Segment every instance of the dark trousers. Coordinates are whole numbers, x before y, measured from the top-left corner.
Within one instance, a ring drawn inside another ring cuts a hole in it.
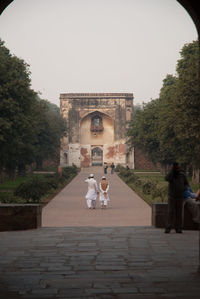
[[[181,198],[169,197],[168,200],[168,209],[167,224],[167,228],[171,228],[180,229],[182,228],[182,215],[183,203],[183,199]]]

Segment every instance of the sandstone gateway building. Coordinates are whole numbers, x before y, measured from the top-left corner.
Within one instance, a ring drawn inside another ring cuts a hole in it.
[[[134,168],[134,163],[133,152],[128,151],[126,143],[126,132],[128,123],[131,119],[133,111],[133,93],[66,93],[64,94],[60,94],[60,105],[61,113],[67,122],[67,128],[68,126],[66,137],[63,138],[61,144],[60,163],[62,167],[75,164],[79,167],[99,166],[104,164],[104,162],[124,165],[124,166],[128,164],[130,168]]]

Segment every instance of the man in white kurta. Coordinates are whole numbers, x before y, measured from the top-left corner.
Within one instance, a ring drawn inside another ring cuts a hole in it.
[[[108,192],[109,188],[109,185],[107,181],[105,176],[103,176],[101,181],[99,185],[100,195],[99,200],[100,198],[101,207],[102,209],[107,207],[107,205],[110,199],[109,198]]]
[[[94,174],[90,174],[89,178],[84,181],[87,183],[88,183],[88,189],[87,193],[85,197],[87,201],[87,205],[89,209],[95,209],[96,207],[96,202],[98,191],[97,181],[94,178]]]

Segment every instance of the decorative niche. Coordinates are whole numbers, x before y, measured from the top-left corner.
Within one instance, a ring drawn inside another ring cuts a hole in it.
[[[102,132],[104,129],[103,125],[102,116],[98,115],[100,114],[96,114],[92,116],[91,119],[91,124],[90,131],[93,132]]]

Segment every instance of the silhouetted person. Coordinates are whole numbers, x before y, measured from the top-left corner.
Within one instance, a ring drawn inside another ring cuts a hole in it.
[[[174,223],[176,233],[182,233],[182,212],[184,195],[184,191],[188,183],[187,179],[184,173],[181,169],[178,163],[174,162],[171,171],[169,172],[165,178],[168,182],[169,183],[168,188],[168,210],[167,225],[165,231],[165,233],[169,233]]]

